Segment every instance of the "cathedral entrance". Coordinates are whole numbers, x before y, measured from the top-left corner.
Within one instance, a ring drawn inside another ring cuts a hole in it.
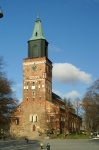
[[[34,124],[33,127],[33,131],[36,131],[36,128]]]

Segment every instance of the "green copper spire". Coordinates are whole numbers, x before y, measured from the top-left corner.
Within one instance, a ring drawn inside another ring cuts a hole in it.
[[[39,17],[40,16],[38,16],[35,22],[35,24],[32,36],[29,40],[30,41],[31,40],[44,39],[46,38],[44,37],[42,28],[41,21]]]
[[[40,57],[38,58],[43,57],[47,57],[48,59],[48,43],[43,34],[41,23],[41,21],[39,17],[36,18],[38,19],[36,19],[34,28],[32,36],[29,40],[28,43],[28,58],[37,58]]]

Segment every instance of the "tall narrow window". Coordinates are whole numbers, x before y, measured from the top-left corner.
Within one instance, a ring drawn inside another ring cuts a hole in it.
[[[34,90],[32,94],[34,97],[35,93]]]
[[[35,82],[32,83],[34,87],[35,83]]]
[[[15,122],[17,126],[19,123],[19,119],[16,119]]]
[[[50,122],[53,123],[54,121],[54,116],[50,116]]]
[[[37,115],[36,117],[36,123],[37,121]]]
[[[35,114],[33,117],[33,122],[37,122],[38,120],[38,116]]]
[[[37,32],[36,31],[35,36],[37,36]]]
[[[33,115],[31,113],[30,118],[30,122],[33,122]]]
[[[32,123],[33,121],[33,115],[32,117]]]

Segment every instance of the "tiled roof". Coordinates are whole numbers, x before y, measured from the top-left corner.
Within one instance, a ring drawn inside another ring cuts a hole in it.
[[[57,99],[62,100],[62,98],[56,94],[52,92],[52,98],[56,98]]]

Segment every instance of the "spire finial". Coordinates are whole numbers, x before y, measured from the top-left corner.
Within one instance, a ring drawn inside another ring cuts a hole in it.
[[[36,19],[34,28],[32,36],[29,40],[34,40],[41,39],[45,39],[42,28],[41,21],[39,17],[39,15],[38,13],[37,19]]]
[[[36,21],[40,21],[40,16],[38,12]]]

